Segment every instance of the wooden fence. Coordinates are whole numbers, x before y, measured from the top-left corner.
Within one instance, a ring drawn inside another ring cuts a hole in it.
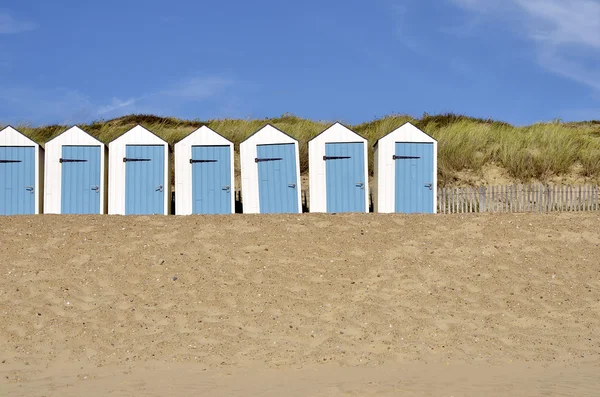
[[[458,188],[438,188],[438,213],[448,214],[457,213],[479,213],[486,212],[490,213],[529,212],[574,211],[600,211],[600,187],[595,185],[511,185],[509,186],[497,186]]]

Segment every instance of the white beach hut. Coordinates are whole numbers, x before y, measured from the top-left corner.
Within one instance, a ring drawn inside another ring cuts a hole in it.
[[[234,144],[206,126],[202,126],[175,144],[175,213],[179,215],[202,214],[230,214],[235,212],[234,159]]]
[[[51,214],[104,214],[106,210],[106,149],[104,144],[78,127],[74,126],[49,141],[45,145],[44,213]]]
[[[309,153],[310,212],[327,212],[331,213],[348,212],[369,212],[368,163],[367,140],[362,137],[340,123],[336,123],[309,141],[308,147]]]
[[[0,215],[16,215],[37,214],[41,213],[42,205],[43,167],[44,159],[44,151],[38,144],[10,126],[8,126],[0,131]]]
[[[168,144],[157,136],[141,126],[139,124],[109,144],[109,191],[108,208],[109,214],[133,215],[152,214],[169,214],[170,206],[169,149]]]
[[[374,150],[374,211],[381,213],[391,213],[395,212],[408,213],[435,213],[437,206],[437,141],[410,123],[409,122],[377,141]]]
[[[244,213],[302,213],[300,173],[298,141],[271,125],[267,125],[240,143],[240,158],[242,183],[242,200]]]

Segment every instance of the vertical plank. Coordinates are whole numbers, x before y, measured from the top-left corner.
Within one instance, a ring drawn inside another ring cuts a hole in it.
[[[545,189],[544,185],[539,184],[541,185],[539,186],[540,196],[540,212],[544,212],[544,189]]]
[[[565,209],[563,208],[564,202],[564,185],[560,185],[560,210],[561,212]]]
[[[467,212],[472,213],[473,211],[473,207],[474,189],[471,187],[470,186],[468,191],[469,205],[469,211]]]
[[[573,186],[571,185],[569,185],[569,211],[572,212],[573,210]]]
[[[439,194],[441,195],[440,200],[440,204],[439,202],[440,208],[440,213],[445,214],[444,208],[445,206],[445,201],[444,193],[445,189],[443,186],[440,190],[441,193]]]
[[[478,205],[479,212],[485,212],[487,211],[486,206],[487,202],[486,201],[487,199],[486,188],[487,187],[483,186],[479,188],[479,207]]]
[[[526,185],[527,193],[526,200],[526,211],[528,212],[530,211],[531,195],[531,185]]]

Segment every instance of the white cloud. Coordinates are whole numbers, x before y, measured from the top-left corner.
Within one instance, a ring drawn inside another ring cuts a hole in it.
[[[448,0],[455,5],[488,18],[496,18],[512,24],[515,32],[536,45],[535,59],[540,66],[552,72],[600,91],[600,73],[595,66],[600,60],[600,0]]]
[[[34,30],[37,26],[36,24],[30,21],[22,20],[18,20],[13,17],[8,13],[0,10],[0,34],[14,34],[32,30]]]
[[[118,98],[113,98],[110,104],[99,107],[97,111],[97,115],[102,115],[113,112],[120,109],[127,108],[133,105],[138,101],[134,98],[130,98],[126,100],[122,100]]]
[[[27,86],[18,86],[12,85],[0,86],[0,121],[5,122],[16,123],[20,122],[33,123],[52,123],[71,124],[92,121],[99,117],[105,118],[116,117],[126,114],[137,113],[167,114],[176,112],[190,102],[202,101],[212,104],[224,102],[223,97],[224,90],[233,85],[234,80],[218,76],[204,76],[190,78],[170,85],[164,89],[125,99],[114,97],[107,103],[91,97],[77,90],[62,88],[40,90]]]

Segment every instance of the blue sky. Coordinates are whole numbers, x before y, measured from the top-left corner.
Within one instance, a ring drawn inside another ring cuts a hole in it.
[[[147,113],[191,119],[277,117],[287,112],[303,117],[354,124],[393,113],[421,114],[447,112],[499,119],[519,125],[559,118],[566,120],[600,119],[600,0],[371,0],[237,1],[151,0],[55,1],[22,0],[0,4],[0,122],[15,124],[79,123],[137,113]]]

